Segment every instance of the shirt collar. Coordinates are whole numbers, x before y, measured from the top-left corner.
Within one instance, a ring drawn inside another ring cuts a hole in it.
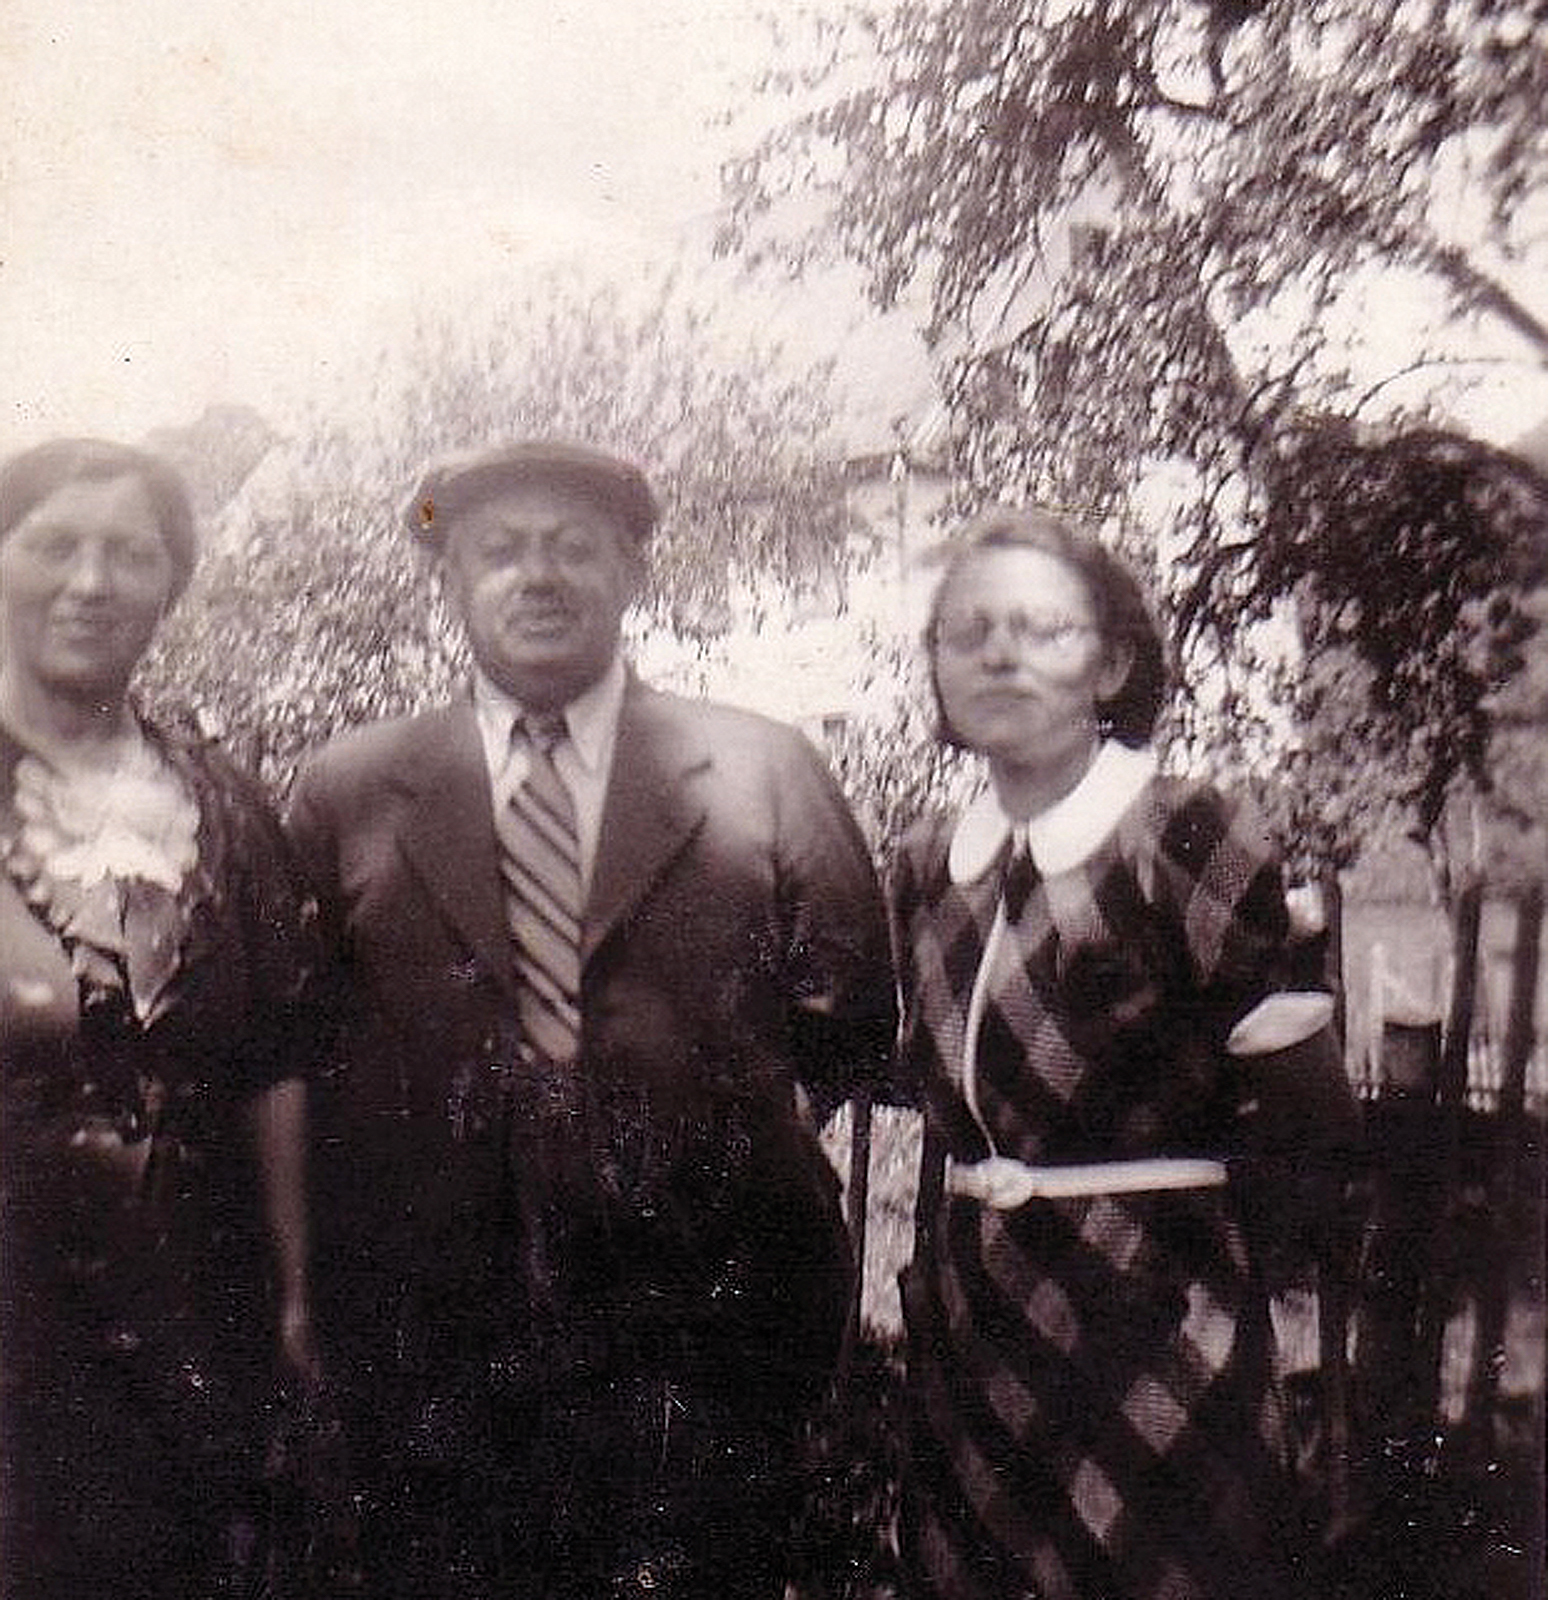
[[[566,732],[575,757],[584,771],[594,775],[604,762],[620,718],[627,676],[622,652],[616,653],[604,673],[562,709]],[[509,750],[513,726],[526,709],[475,666],[473,677],[474,709],[492,770],[500,770]]]
[[[1102,744],[1086,773],[1069,793],[1026,823],[1018,824],[1005,813],[992,786],[967,805],[954,831],[949,848],[948,867],[951,880],[958,885],[975,880],[988,870],[1009,836],[1019,828],[1025,835],[1033,862],[1043,876],[1072,870],[1090,857],[1109,836],[1157,768],[1154,754],[1148,747],[1138,751],[1110,740]]]

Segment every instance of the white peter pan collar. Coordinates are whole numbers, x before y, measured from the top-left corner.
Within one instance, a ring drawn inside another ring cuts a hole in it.
[[[992,786],[966,807],[954,831],[949,848],[948,869],[952,881],[959,885],[979,878],[991,866],[1007,838],[1018,828],[1024,833],[1035,866],[1044,876],[1072,870],[1088,859],[1107,838],[1157,769],[1155,754],[1148,747],[1136,750],[1112,741],[1103,742],[1086,773],[1068,794],[1025,824],[1016,824],[1004,811]]]

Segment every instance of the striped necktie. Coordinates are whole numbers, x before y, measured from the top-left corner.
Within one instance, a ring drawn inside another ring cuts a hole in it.
[[[551,1062],[569,1062],[576,1056],[580,1030],[579,998],[582,891],[574,800],[553,761],[553,750],[567,733],[562,713],[519,719],[512,731],[513,752],[518,746],[527,754],[527,773],[512,791],[497,820],[508,923],[518,949],[522,1023],[531,1044]]]

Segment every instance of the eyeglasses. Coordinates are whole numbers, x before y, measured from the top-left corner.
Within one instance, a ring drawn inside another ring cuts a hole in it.
[[[1062,662],[1072,658],[1086,638],[1099,632],[1095,624],[1058,616],[1030,616],[1018,609],[997,617],[981,612],[962,617],[940,619],[935,625],[934,636],[945,649],[956,655],[971,656],[980,653],[988,643],[997,628],[1003,629],[1014,647],[1028,659]]]

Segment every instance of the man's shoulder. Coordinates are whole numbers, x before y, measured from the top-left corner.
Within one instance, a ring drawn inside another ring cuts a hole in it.
[[[815,746],[798,728],[749,709],[713,699],[688,696],[640,683],[635,686],[640,705],[650,720],[705,740],[717,756],[736,755],[765,756],[789,753],[819,761]]]
[[[707,778],[723,787],[729,795],[742,794],[761,804],[785,795],[815,802],[836,793],[835,775],[823,751],[799,728],[748,709],[712,699],[697,698],[642,686],[636,735],[653,743],[666,759],[691,767],[701,763]]]
[[[402,773],[420,771],[427,757],[446,748],[457,720],[472,713],[465,705],[455,702],[342,730],[317,749],[304,761],[299,782],[305,787],[357,789]]]

